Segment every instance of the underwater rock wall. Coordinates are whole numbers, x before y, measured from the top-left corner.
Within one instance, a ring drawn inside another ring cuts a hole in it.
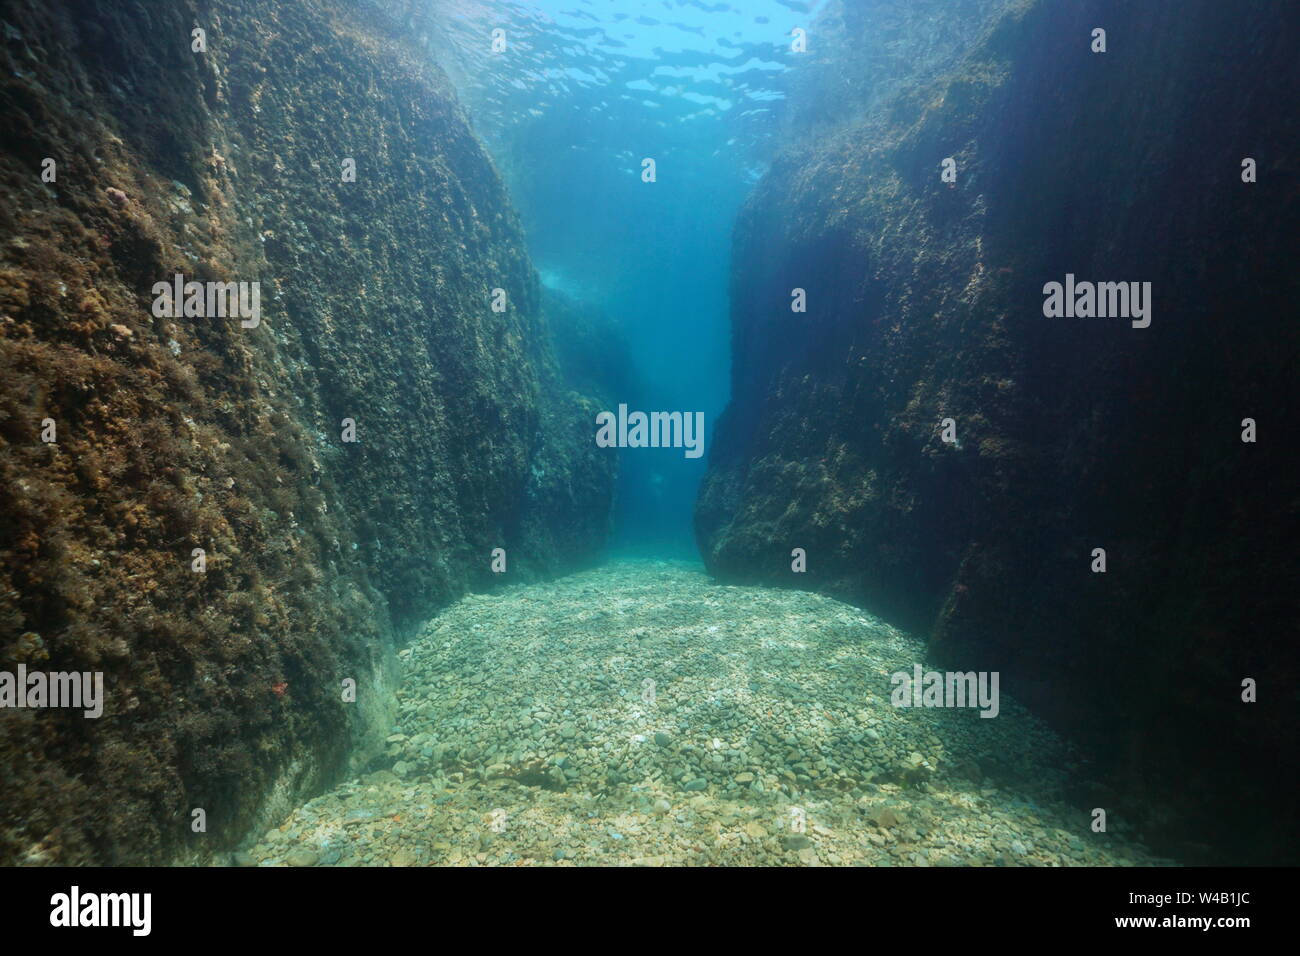
[[[697,534],[708,568],[720,578],[814,588],[851,599],[929,637],[936,659],[958,669],[1000,670],[1003,689],[1094,747],[1099,788],[1080,800],[1110,807],[1189,860],[1209,844],[1238,843],[1245,859],[1276,860],[1295,854],[1297,761],[1290,730],[1296,711],[1300,485],[1296,448],[1300,278],[1292,257],[1300,203],[1297,121],[1277,108],[1296,101],[1295,11],[1280,5],[1094,3],[1017,3],[946,80],[906,91],[831,137],[793,144],[754,192],[734,237],[732,403],[720,421],[696,515]],[[1121,318],[1045,317],[1044,284],[1078,280],[1152,283],[1148,328]],[[1259,704],[1241,702],[1243,679],[1259,681]],[[807,573],[792,573],[792,548],[807,549]],[[1095,27],[1107,30],[1107,52],[1091,52]],[[793,289],[806,290],[807,313],[792,312]],[[943,159],[955,159],[956,182],[941,180]],[[1243,182],[1243,159],[1256,161],[1257,182]],[[1106,572],[1094,573],[1094,548],[1106,549]],[[1242,441],[1248,417],[1258,429],[1256,442]]]
[[[341,1],[141,2],[5,5],[0,144],[0,657],[5,668],[104,672],[106,702],[98,720],[65,710],[7,709],[0,718],[0,863],[120,864],[207,858],[365,757],[375,733],[390,728],[392,646],[427,615],[469,588],[546,574],[592,559],[607,535],[615,463],[589,440],[596,404],[561,380],[540,314],[538,285],[501,182],[438,70]],[[259,317],[171,317],[153,287],[180,272],[188,282],[258,282]],[[508,574],[491,574],[490,552],[506,548]],[[346,678],[358,682],[357,703],[341,701]],[[205,811],[207,832],[194,833],[195,809]],[[492,311],[494,289],[504,289],[505,311]]]
[[[859,122],[873,108],[908,88],[933,81],[947,72],[957,55],[973,46],[999,12],[1018,0],[823,0],[807,35],[807,46],[787,80],[788,106],[782,110],[783,136],[789,139],[819,136],[848,122]]]

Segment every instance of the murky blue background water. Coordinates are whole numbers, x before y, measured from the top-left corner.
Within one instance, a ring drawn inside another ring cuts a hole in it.
[[[527,230],[531,254],[543,283],[614,319],[629,339],[639,385],[625,397],[632,409],[703,412],[710,434],[729,392],[728,291],[731,229],[741,202],[767,166],[784,101],[786,74],[792,69],[791,30],[808,24],[817,5],[760,0],[738,4],[649,0],[591,3],[576,0],[542,0],[528,4],[459,2],[438,8],[439,33],[430,39],[457,85],[476,128],[492,150]],[[687,458],[677,449],[623,450],[614,549],[628,554],[695,555],[691,517],[696,490],[707,460]],[[507,54],[493,54],[490,35],[496,27],[506,31]],[[642,182],[642,159],[655,159],[657,182]]]

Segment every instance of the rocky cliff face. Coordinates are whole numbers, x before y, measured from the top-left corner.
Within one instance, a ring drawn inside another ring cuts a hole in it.
[[[1001,670],[1002,688],[1094,745],[1099,774],[1120,792],[1087,796],[1088,806],[1107,805],[1190,859],[1207,843],[1246,859],[1279,859],[1294,842],[1296,634],[1300,483],[1297,478],[1298,274],[1290,255],[1300,206],[1297,123],[1282,104],[1295,102],[1294,13],[1281,5],[1017,3],[948,79],[901,93],[858,123],[778,162],[747,205],[734,238],[733,403],[720,423],[696,520],[708,568],[721,577],[821,589],[857,600],[930,637],[935,660],[960,669]],[[1044,284],[1077,279],[1152,283],[1150,327],[1119,318],[1045,318]],[[1260,703],[1241,703],[1243,679],[1259,681]],[[792,574],[790,551],[807,549],[807,574]],[[791,312],[792,289],[806,289],[807,314]],[[1093,28],[1107,30],[1107,53],[1091,52]],[[1258,422],[1258,442],[1242,442],[1245,418]],[[1106,573],[1093,573],[1093,548],[1106,549]],[[1259,181],[1243,183],[1243,159],[1255,160]],[[941,180],[942,160],[955,159],[956,183]],[[956,441],[944,442],[941,422],[953,419]]]
[[[62,709],[0,712],[0,862],[119,863],[190,859],[231,847],[269,814],[365,757],[368,734],[391,724],[380,694],[395,638],[465,589],[491,584],[490,551],[505,548],[509,579],[548,573],[593,557],[606,534],[614,464],[589,438],[596,405],[561,381],[540,315],[537,283],[500,181],[438,71],[341,1],[6,4],[0,140],[0,662],[5,670],[103,671],[107,703],[98,721]],[[260,324],[215,317],[155,317],[153,285],[181,273],[186,280],[260,283]],[[357,681],[358,702],[343,702],[344,680]],[[194,809],[206,812],[206,832],[194,832]]]

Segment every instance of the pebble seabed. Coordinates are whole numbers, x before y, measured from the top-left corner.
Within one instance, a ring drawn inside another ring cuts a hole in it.
[[[1090,809],[1067,804],[1061,795],[1075,767],[1066,744],[1003,693],[998,717],[983,720],[974,709],[893,707],[890,676],[923,661],[923,644],[852,605],[800,591],[717,585],[694,565],[666,562],[621,562],[545,584],[466,597],[431,621],[401,655],[400,721],[386,741],[391,767],[352,780],[300,807],[234,862],[261,866],[580,865],[802,865],[1037,866],[1162,864],[1111,817],[1107,833],[1092,832]]]

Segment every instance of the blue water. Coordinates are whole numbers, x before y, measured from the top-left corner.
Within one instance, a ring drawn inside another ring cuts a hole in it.
[[[742,4],[700,2],[540,0],[527,4],[460,2],[440,7],[434,53],[452,77],[476,128],[493,153],[526,229],[531,256],[543,283],[616,322],[631,347],[637,385],[622,397],[633,408],[704,413],[707,431],[704,456],[688,460],[679,449],[623,449],[612,547],[615,553],[695,556],[691,515],[715,420],[728,399],[730,233],[740,205],[766,169],[775,141],[791,59],[791,30],[810,21],[818,4],[749,0]],[[506,50],[491,52],[492,29],[505,30]],[[642,159],[656,162],[656,182],[642,182]]]

